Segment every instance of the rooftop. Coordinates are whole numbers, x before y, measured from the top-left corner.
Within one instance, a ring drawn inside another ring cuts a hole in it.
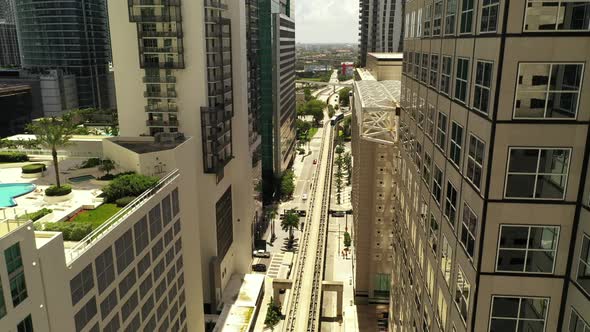
[[[253,323],[253,318],[262,297],[262,293],[264,286],[265,276],[260,274],[247,274],[245,275],[232,275],[230,280],[224,291],[224,296],[223,300],[225,304],[221,314],[218,319],[214,331],[233,332],[249,331]]]
[[[9,96],[13,95],[18,94],[26,93],[31,91],[31,87],[27,85],[5,84],[0,84],[0,97]]]
[[[388,61],[397,60],[401,61],[403,58],[403,53],[368,53],[368,56],[376,58],[377,60],[384,61]]]
[[[158,140],[151,137],[144,137],[140,138],[136,137],[132,138],[119,137],[111,139],[112,142],[118,145],[136,153],[140,154],[156,152],[174,149],[186,141],[186,137],[179,135],[175,135],[177,136],[162,137]]]
[[[398,102],[401,92],[401,81],[385,81],[363,80],[361,81],[355,81],[359,93],[359,97],[363,108],[394,108],[398,107]]]
[[[401,81],[385,81],[366,80],[355,82],[355,95],[361,105],[355,109],[355,115],[359,128],[360,138],[367,141],[375,142],[381,144],[395,144],[397,141],[397,111],[400,107],[398,102],[401,92]]]

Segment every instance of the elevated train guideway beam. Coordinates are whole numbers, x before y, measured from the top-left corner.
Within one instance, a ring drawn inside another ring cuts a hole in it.
[[[353,86],[353,84],[328,82],[321,82],[309,80],[296,80],[295,83],[307,84],[311,84],[327,86],[332,86],[345,87],[352,88]]]
[[[387,145],[394,145],[398,140],[398,119],[400,107],[397,101],[397,96],[392,95],[392,91],[399,91],[399,81],[357,81],[354,85],[354,100],[350,103],[354,103],[354,112],[359,128],[360,138],[365,140]]]

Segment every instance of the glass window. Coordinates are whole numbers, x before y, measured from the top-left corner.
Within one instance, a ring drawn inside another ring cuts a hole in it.
[[[432,194],[437,204],[440,205],[441,203],[441,198],[443,179],[443,174],[441,169],[435,164],[433,182]]]
[[[485,143],[472,134],[470,134],[469,141],[469,150],[468,154],[466,176],[473,185],[479,190],[481,185],[481,181],[483,168],[483,164],[485,149]]]
[[[477,61],[476,70],[476,74],[474,94],[473,108],[477,110],[487,114],[489,110],[490,97],[493,63],[484,61]]]
[[[90,264],[85,268],[73,278],[70,281],[71,299],[73,305],[77,304],[84,296],[94,288],[94,280],[93,273],[92,264]]]
[[[96,258],[95,263],[97,277],[97,281],[99,293],[102,293],[105,289],[111,285],[115,278],[112,251],[111,247],[108,247],[105,251]]]
[[[434,127],[435,119],[435,115],[436,113],[435,108],[432,104],[428,104],[428,116],[426,120],[426,135],[432,139],[434,137],[434,133],[435,125]]]
[[[460,167],[461,158],[462,150],[462,145],[463,127],[454,121],[452,122],[451,131],[450,152],[450,156],[451,160],[456,166]]]
[[[423,53],[422,56],[422,64],[421,77],[421,81],[427,84],[428,83],[429,65],[429,56],[427,53]]]
[[[446,326],[447,320],[447,315],[448,309],[446,300],[443,293],[442,289],[439,288],[437,302],[437,320],[441,331],[444,331]]]
[[[511,148],[509,152],[509,161],[506,180],[505,198],[552,199],[563,200],[567,181],[570,155],[570,149],[519,148]]]
[[[3,291],[2,285],[2,281],[0,279],[0,319],[5,316],[6,316],[7,312],[6,304]]]
[[[590,30],[590,1],[586,0],[527,0],[525,19],[524,31],[586,31]]]
[[[429,241],[428,239],[431,248],[435,256],[437,255],[438,238],[439,228],[439,224],[434,215],[431,212],[430,217],[430,218]]]
[[[15,307],[25,300],[28,296],[24,271],[22,263],[22,257],[19,243],[18,242],[13,245],[4,251],[5,259],[9,281],[13,306]]]
[[[534,332],[545,332],[545,322],[549,304],[549,298],[537,298],[497,296],[492,296],[492,306],[489,332],[517,332],[521,331]]]
[[[97,307],[95,297],[92,297],[75,315],[75,322],[76,332],[82,331],[89,321],[91,321],[97,313]]]
[[[132,231],[130,228],[128,231],[115,241],[115,249],[117,264],[117,271],[120,275],[129,265],[135,258],[134,251],[132,235]]]
[[[421,62],[421,53],[417,52],[415,52],[414,55],[414,77],[415,79],[419,79],[420,68]]]
[[[474,0],[462,0],[461,9],[461,14],[460,33],[472,33],[473,23],[474,4]]]
[[[424,23],[423,33],[425,37],[426,37],[430,36],[431,32],[431,18],[432,6],[433,5],[429,4],[425,6],[424,17]]]
[[[445,151],[446,145],[447,125],[448,127],[447,120],[447,115],[444,113],[439,111],[438,114],[437,129],[436,142],[435,142],[438,147],[443,151]]]
[[[429,259],[427,262],[426,280],[427,282],[427,294],[430,300],[432,298],[434,290],[435,278],[434,268],[433,267]]]
[[[456,286],[455,295],[455,303],[457,304],[459,311],[464,323],[467,321],[468,313],[469,309],[470,291],[470,284],[460,266],[457,270]]]
[[[473,260],[474,251],[475,247],[475,243],[477,228],[477,216],[467,203],[464,203],[464,207],[463,211],[461,229],[460,241],[464,248],[468,257]]]
[[[418,142],[416,140],[415,157],[415,161],[417,169],[420,170],[422,167],[422,145]]]
[[[441,93],[445,94],[449,96],[450,96],[451,86],[452,60],[453,59],[449,56],[443,56],[442,61],[442,69],[441,76],[440,89]]]
[[[523,63],[519,65],[519,72],[517,89],[515,101],[514,118],[537,119],[541,118],[548,119],[571,119],[576,117],[577,114],[584,64],[579,64]]]
[[[443,12],[443,0],[435,0],[434,3],[433,30],[432,33],[433,36],[439,36],[441,33],[442,18]]]
[[[377,273],[375,276],[374,296],[379,297],[387,298],[389,297],[390,287],[391,278],[390,274],[381,274]]]
[[[430,78],[429,85],[436,89],[438,88],[438,74],[439,60],[439,56],[434,54],[431,54],[430,71]]]
[[[424,162],[423,166],[422,177],[427,188],[430,188],[431,175],[432,163],[432,159],[429,153],[425,151],[424,156]]]
[[[540,273],[553,273],[554,267],[554,261],[557,248],[559,232],[559,227],[541,226],[531,226],[501,225],[496,267],[496,271],[509,272]]]
[[[422,36],[422,8],[419,8],[417,14],[417,24],[416,28],[417,32],[416,33],[416,37],[419,38]]]
[[[446,7],[445,28],[445,35],[453,35],[455,32],[456,17],[457,5],[457,0],[447,0]]]
[[[572,307],[571,312],[569,327],[569,331],[567,332],[590,332],[590,324],[589,324],[582,318],[580,316],[576,310]]]
[[[481,21],[480,32],[496,32],[497,28],[497,24],[499,8],[499,0],[483,0],[482,7],[482,14]]]
[[[441,256],[441,270],[448,286],[450,284],[452,273],[452,258],[453,252],[451,247],[444,233],[442,237]]]
[[[582,241],[582,246],[579,260],[577,277],[576,280],[579,285],[590,295],[590,237],[584,233]]]
[[[17,325],[17,332],[34,332],[32,319],[31,315],[29,315]]]
[[[459,58],[457,61],[456,75],[455,88],[455,99],[456,99],[464,103],[468,102],[467,101],[468,84],[469,70],[469,59]]]
[[[455,227],[456,216],[457,206],[458,195],[457,191],[453,185],[449,180],[447,183],[447,187],[445,203],[444,214],[447,219],[450,223],[453,228]]]
[[[417,125],[419,128],[423,128],[425,117],[424,119],[425,102],[424,98],[420,98],[419,101],[419,103],[417,109],[418,114],[417,117]]]

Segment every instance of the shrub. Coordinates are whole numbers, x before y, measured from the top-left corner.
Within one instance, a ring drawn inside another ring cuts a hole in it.
[[[101,160],[98,158],[90,158],[82,163],[80,166],[80,168],[92,168],[101,165]]]
[[[116,200],[116,203],[117,207],[124,207],[134,200],[137,197],[129,196],[128,197],[124,197]]]
[[[127,175],[119,176],[109,183],[103,190],[106,202],[114,202],[118,199],[130,196],[138,196],[145,191],[158,183],[158,179],[154,177],[137,174],[129,174]]]
[[[64,196],[69,194],[72,190],[71,186],[67,185],[63,185],[60,187],[58,187],[54,185],[49,187],[45,190],[45,195],[50,197],[55,196]]]
[[[25,217],[31,220],[32,221],[36,221],[53,212],[53,210],[45,208],[42,209],[32,213],[21,216],[21,217]]]
[[[14,162],[24,162],[29,161],[29,160],[28,156],[24,153],[16,152],[0,152],[0,162],[7,162],[5,163]]]
[[[98,180],[103,181],[109,181],[114,179],[115,177],[116,179],[116,175],[110,174],[106,174],[100,177],[98,177]]]
[[[88,223],[66,222],[57,222],[53,223],[46,223],[45,226],[44,231],[49,231],[62,232],[64,241],[80,241],[89,234],[101,224],[99,223]]]
[[[46,170],[46,165],[41,163],[34,163],[36,164],[32,164],[26,165],[21,168],[23,174],[31,174],[40,173],[45,170]]]

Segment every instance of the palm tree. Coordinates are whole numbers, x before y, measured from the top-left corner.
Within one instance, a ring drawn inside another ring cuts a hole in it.
[[[73,133],[75,126],[72,124],[70,115],[65,115],[60,119],[54,117],[50,118],[42,118],[28,125],[27,129],[36,135],[36,138],[40,145],[47,149],[51,150],[56,180],[56,185],[59,189],[61,185],[59,174],[59,169],[57,151],[58,148],[68,145]]]
[[[299,215],[291,211],[287,211],[285,214],[284,218],[281,222],[281,226],[284,232],[285,231],[289,231],[289,244],[292,244],[293,240],[294,240],[293,229],[299,227]]]

